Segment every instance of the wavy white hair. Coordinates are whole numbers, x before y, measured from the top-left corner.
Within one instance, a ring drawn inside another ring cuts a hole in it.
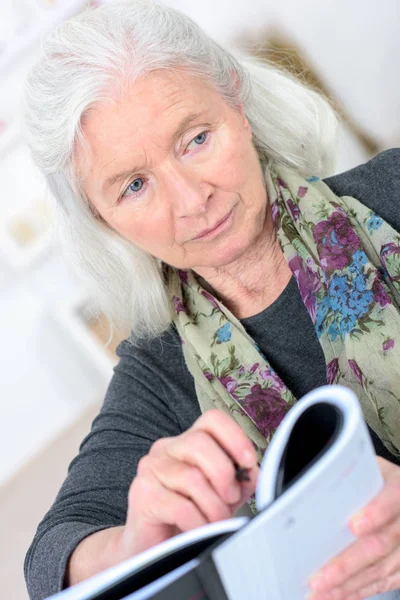
[[[261,162],[275,161],[296,169],[303,174],[325,176],[332,173],[335,165],[337,145],[338,117],[328,101],[317,92],[300,83],[291,75],[269,64],[224,48],[207,36],[203,30],[187,16],[174,9],[145,0],[133,0],[114,3],[86,11],[61,25],[47,37],[42,46],[42,55],[27,77],[24,98],[24,134],[34,161],[42,172],[54,197],[57,235],[78,273],[84,277],[96,300],[98,310],[106,314],[112,329],[130,334],[131,343],[160,334],[171,322],[170,304],[161,274],[160,261],[140,249],[117,233],[102,220],[84,196],[74,165],[74,150],[78,142],[89,151],[81,129],[82,119],[97,102],[116,102],[124,83],[156,69],[183,67],[206,78],[230,105],[237,106],[241,102],[253,132],[253,141]]]

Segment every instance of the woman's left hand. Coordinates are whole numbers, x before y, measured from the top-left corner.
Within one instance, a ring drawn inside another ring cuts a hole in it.
[[[350,526],[353,532],[359,538],[355,542],[316,573],[308,582],[312,591],[307,600],[359,600],[392,590],[400,589],[400,467],[380,457],[376,457],[384,480],[384,486],[380,493],[361,511],[351,519]]]

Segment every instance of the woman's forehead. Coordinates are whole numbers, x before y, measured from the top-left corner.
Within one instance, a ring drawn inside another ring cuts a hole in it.
[[[119,93],[115,102],[106,102],[93,106],[82,122],[82,130],[90,151],[86,155],[83,148],[77,147],[75,155],[75,167],[84,180],[91,174],[97,177],[101,174],[101,188],[110,177],[109,170],[113,170],[113,164],[120,163],[120,171],[124,171],[124,163],[128,160],[130,164],[125,167],[130,170],[132,163],[132,154],[138,158],[150,148],[166,148],[198,119],[215,120],[227,106],[220,95],[205,80],[180,71],[159,71],[151,73],[125,87],[124,93]]]
[[[98,108],[102,116],[117,117],[126,112],[132,112],[137,120],[151,112],[158,115],[167,114],[175,107],[201,103],[204,107],[208,103],[215,103],[215,98],[219,95],[207,80],[181,70],[156,70],[132,82],[126,81],[117,94],[113,98],[113,102],[98,103]],[[112,89],[109,94],[112,95]]]
[[[147,130],[154,130],[161,127],[161,131],[170,124],[177,125],[185,116],[206,111],[216,112],[217,107],[224,105],[222,97],[204,80],[186,73],[171,71],[157,71],[137,80],[131,84],[125,86],[124,94],[118,94],[118,99],[113,102],[103,102],[93,106],[82,121],[82,130],[90,145],[102,143],[109,144],[111,139],[118,137],[128,131],[136,136],[145,135]]]

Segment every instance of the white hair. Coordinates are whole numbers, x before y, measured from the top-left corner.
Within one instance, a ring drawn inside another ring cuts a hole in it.
[[[102,220],[83,194],[78,176],[74,169],[74,151],[78,142],[85,147],[85,140],[82,131],[82,119],[97,102],[110,102],[124,83],[156,69],[186,68],[192,73],[205,77],[230,105],[237,106],[241,102],[253,133],[253,142],[262,164],[277,162],[296,169],[300,174],[324,176],[332,173],[335,167],[337,144],[338,117],[328,101],[317,92],[296,80],[294,76],[271,65],[220,46],[187,16],[172,8],[143,0],[133,0],[113,3],[94,9],[89,9],[61,25],[44,40],[42,47],[42,55],[27,77],[24,98],[24,133],[34,161],[42,172],[55,199],[56,231],[78,273],[85,279],[96,300],[98,310],[105,314],[112,328],[120,332],[130,332],[131,342],[158,335],[170,325],[172,319],[169,300],[163,280],[160,261],[137,247],[115,231]]]

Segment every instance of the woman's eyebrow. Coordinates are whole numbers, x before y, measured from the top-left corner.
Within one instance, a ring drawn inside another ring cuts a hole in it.
[[[127,177],[136,171],[140,171],[143,167],[143,165],[138,165],[117,173],[113,175],[106,179],[102,186],[102,191],[105,191],[109,188]],[[174,142],[181,134],[182,134],[189,124],[201,116],[205,111],[202,111],[198,113],[191,113],[185,116],[179,124],[172,138]]]
[[[173,136],[173,140],[175,141],[185,130],[190,123],[200,117],[205,112],[204,110],[198,113],[191,113],[186,116],[179,124]]]

